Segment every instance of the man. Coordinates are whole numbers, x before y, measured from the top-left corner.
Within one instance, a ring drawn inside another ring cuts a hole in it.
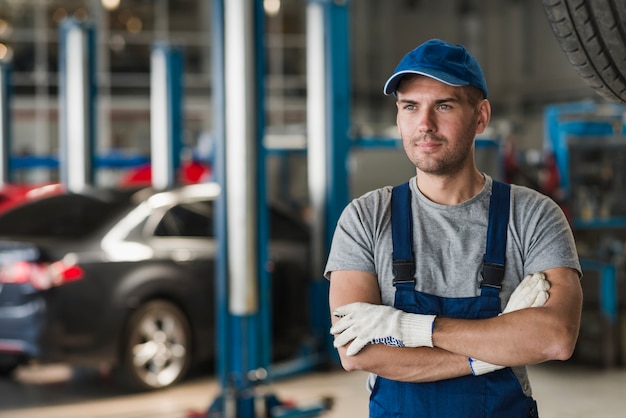
[[[488,127],[491,111],[486,84],[481,67],[464,47],[433,39],[405,55],[383,88],[386,95],[395,95],[398,127],[406,154],[416,168],[416,175],[400,188],[385,187],[368,193],[350,203],[343,212],[335,232],[325,274],[330,280],[329,302],[333,318],[332,332],[344,369],[370,371],[370,417],[538,417],[525,366],[550,360],[566,360],[571,356],[578,334],[582,302],[581,271],[571,230],[560,208],[549,198],[527,188],[499,183],[477,169],[474,158],[474,138]]]

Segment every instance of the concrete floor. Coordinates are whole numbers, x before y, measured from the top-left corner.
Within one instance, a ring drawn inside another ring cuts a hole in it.
[[[16,379],[0,379],[0,418],[188,418],[204,412],[221,391],[213,377],[198,377],[165,391],[130,395],[119,392],[109,380],[92,371],[70,371],[68,367],[60,366],[31,367],[20,370]],[[617,418],[626,416],[626,368],[608,370],[565,363],[552,363],[531,367],[529,371],[541,418]],[[316,372],[279,381],[266,389],[277,395],[282,401],[292,401],[303,407],[316,404],[324,397],[334,397],[334,407],[320,416],[327,418],[367,417],[367,396],[364,373],[347,373],[341,370],[329,372]]]

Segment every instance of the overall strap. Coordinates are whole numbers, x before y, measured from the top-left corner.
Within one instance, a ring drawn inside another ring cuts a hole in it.
[[[481,287],[485,286],[494,288],[501,289],[504,276],[505,257],[510,206],[510,185],[494,180],[492,182],[492,192],[490,200],[489,213],[489,219],[487,235],[486,250],[483,261],[482,272],[483,279],[481,283]]]
[[[391,202],[391,221],[393,253],[393,271],[394,277],[393,282],[394,286],[400,283],[415,283],[414,272],[415,274],[415,265],[413,253],[413,229],[411,203],[411,194],[409,183],[407,182],[393,188]]]
[[[510,185],[494,180],[492,180],[492,192],[490,200],[486,250],[483,261],[481,287],[485,286],[500,289],[504,276],[505,257],[510,204]],[[392,188],[391,211],[391,223],[392,233],[394,286],[399,283],[415,283],[414,273],[416,268],[413,253],[413,229],[411,203],[411,193],[408,181],[407,182]]]

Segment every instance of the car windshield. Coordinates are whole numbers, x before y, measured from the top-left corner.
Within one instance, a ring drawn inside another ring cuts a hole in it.
[[[0,236],[79,238],[85,237],[118,215],[123,209],[129,205],[128,199],[118,194],[114,198],[100,199],[93,196],[77,194],[65,194],[50,197],[28,203],[8,211],[0,216]]]

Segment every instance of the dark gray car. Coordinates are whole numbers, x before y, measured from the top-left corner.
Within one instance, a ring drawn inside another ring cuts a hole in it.
[[[110,365],[120,384],[135,391],[168,387],[184,378],[191,366],[212,359],[215,351],[214,263],[217,249],[214,233],[214,202],[220,192],[218,184],[204,183],[158,192],[148,188],[136,191],[93,190],[78,194],[60,194],[23,205],[0,216],[0,371],[7,374],[18,365],[31,359],[67,362],[71,364]],[[307,333],[308,251],[309,232],[306,224],[273,206],[269,211],[270,237],[269,251],[273,302],[273,359],[285,359],[294,354]]]

